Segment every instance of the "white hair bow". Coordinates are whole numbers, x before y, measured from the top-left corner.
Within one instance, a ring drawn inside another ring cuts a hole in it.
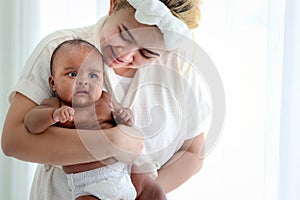
[[[179,41],[186,37],[191,38],[191,33],[189,29],[186,24],[172,14],[168,7],[165,4],[158,0],[127,0],[131,6],[136,9],[135,18],[139,23],[150,25],[156,25],[160,29],[163,34],[164,39],[167,50],[171,50],[177,48],[180,42]]]

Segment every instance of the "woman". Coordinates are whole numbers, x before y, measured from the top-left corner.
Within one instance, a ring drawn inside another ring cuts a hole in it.
[[[5,154],[21,160],[45,164],[38,166],[31,192],[31,199],[70,199],[71,195],[62,169],[54,165],[68,165],[103,160],[109,157],[114,157],[118,160],[131,163],[136,160],[137,168],[155,175],[155,181],[168,193],[182,184],[198,171],[202,165],[202,159],[201,155],[204,142],[203,132],[207,131],[209,114],[208,105],[201,92],[197,77],[190,68],[178,59],[171,46],[179,41],[175,39],[176,35],[169,34],[167,30],[174,28],[182,33],[186,33],[186,26],[193,29],[198,25],[199,15],[198,0],[184,0],[179,3],[175,0],[149,0],[145,1],[127,0],[111,0],[109,14],[93,26],[78,29],[58,31],[45,38],[36,48],[28,60],[21,77],[10,97],[11,103],[4,126],[2,137],[2,147]],[[44,134],[36,135],[29,134],[24,125],[24,117],[27,112],[38,105],[42,100],[51,96],[51,90],[48,86],[47,78],[50,73],[50,56],[56,46],[63,41],[71,38],[80,38],[86,40],[100,48],[107,65],[105,72],[107,90],[114,93],[117,100],[134,111],[138,126],[135,128],[120,126],[100,131],[75,130],[56,127],[50,127]],[[139,181],[139,174],[133,174],[136,180],[135,186],[142,184],[143,180]],[[142,192],[136,187],[138,196]]]

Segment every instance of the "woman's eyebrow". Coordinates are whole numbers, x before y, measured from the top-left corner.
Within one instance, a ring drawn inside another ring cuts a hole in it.
[[[122,26],[125,31],[134,42],[137,43],[137,42],[134,37],[126,26],[122,23],[121,26],[122,24]],[[156,56],[160,56],[160,54],[156,52],[154,52],[148,49],[144,48],[143,49],[144,51],[148,51],[147,52]]]
[[[122,23],[123,24],[121,24],[125,31],[134,42],[137,43],[135,39],[127,27]]]

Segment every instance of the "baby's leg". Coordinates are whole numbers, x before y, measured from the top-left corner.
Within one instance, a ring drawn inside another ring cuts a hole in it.
[[[98,198],[91,195],[87,195],[89,196],[82,196],[75,199],[77,200],[100,200]]]

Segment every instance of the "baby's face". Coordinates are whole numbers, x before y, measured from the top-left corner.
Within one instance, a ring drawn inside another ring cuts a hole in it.
[[[101,97],[103,85],[103,61],[101,56],[98,51],[90,47],[84,46],[71,46],[70,45],[61,47],[58,52],[53,63],[54,68],[53,69],[52,83],[54,90],[59,98],[66,103],[70,105],[77,106],[84,106],[92,104],[98,100]],[[51,79],[50,84],[51,86]]]

